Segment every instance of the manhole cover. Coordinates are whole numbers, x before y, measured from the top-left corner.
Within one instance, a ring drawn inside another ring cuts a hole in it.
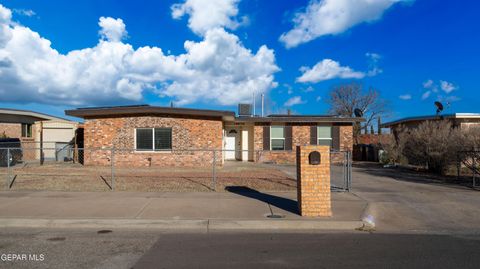
[[[112,233],[112,230],[101,230],[97,231],[97,234],[103,234]]]
[[[64,241],[67,239],[64,237],[51,237],[53,238],[49,238],[46,240],[51,241]]]
[[[271,215],[267,215],[267,218],[278,219],[286,217],[283,215],[274,214],[269,214]]]

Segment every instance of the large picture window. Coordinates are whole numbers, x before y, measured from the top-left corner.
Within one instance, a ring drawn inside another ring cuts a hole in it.
[[[271,141],[270,146],[271,144],[271,150],[285,150],[285,130],[284,126],[271,126],[270,133],[270,137]]]
[[[318,126],[317,129],[317,133],[318,145],[321,145],[332,146],[332,127],[330,126]]]
[[[172,149],[172,128],[137,128],[136,131],[136,151],[168,151]]]

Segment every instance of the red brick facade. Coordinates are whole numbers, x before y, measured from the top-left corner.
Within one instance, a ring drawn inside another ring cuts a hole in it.
[[[184,166],[188,167],[211,166],[213,157],[212,149],[222,149],[223,141],[223,124],[221,119],[201,118],[178,118],[163,116],[133,116],[125,117],[90,119],[85,119],[84,144],[86,150],[84,154],[84,165],[110,165],[111,150],[99,150],[103,148],[116,148],[114,159],[116,166],[134,167],[145,166]],[[135,152],[135,128],[172,128],[172,151],[164,152]],[[221,164],[222,156],[221,152],[216,152],[217,164]]]
[[[263,126],[257,125],[254,128],[254,149],[261,152],[257,158],[258,162],[272,162],[280,164],[294,164],[296,159],[295,146],[303,146],[310,145],[310,129],[312,125],[314,126],[317,124],[292,124],[292,150],[280,151],[263,151]],[[339,128],[339,143],[341,151],[351,151],[353,147],[353,125],[341,125]],[[332,155],[332,157],[334,162],[339,162],[343,161],[343,155],[339,154]]]

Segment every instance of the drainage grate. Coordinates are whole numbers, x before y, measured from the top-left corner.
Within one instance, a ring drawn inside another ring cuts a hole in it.
[[[285,218],[285,216],[283,215],[273,214],[269,214],[271,215],[267,215],[267,218],[271,218],[276,219]]]
[[[98,233],[96,234],[104,234],[111,233],[114,231],[110,230],[100,230],[96,232]]]

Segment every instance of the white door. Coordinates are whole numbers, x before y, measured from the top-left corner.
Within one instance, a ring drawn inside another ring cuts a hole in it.
[[[225,155],[225,159],[228,160],[235,160],[235,151],[234,153],[235,145],[235,137],[226,136],[226,140],[225,151],[226,149]]]
[[[238,133],[236,130],[232,129],[232,130],[227,131],[227,135],[225,139],[225,151],[226,149],[225,156],[225,160],[234,160],[236,159],[236,155],[235,152]]]

